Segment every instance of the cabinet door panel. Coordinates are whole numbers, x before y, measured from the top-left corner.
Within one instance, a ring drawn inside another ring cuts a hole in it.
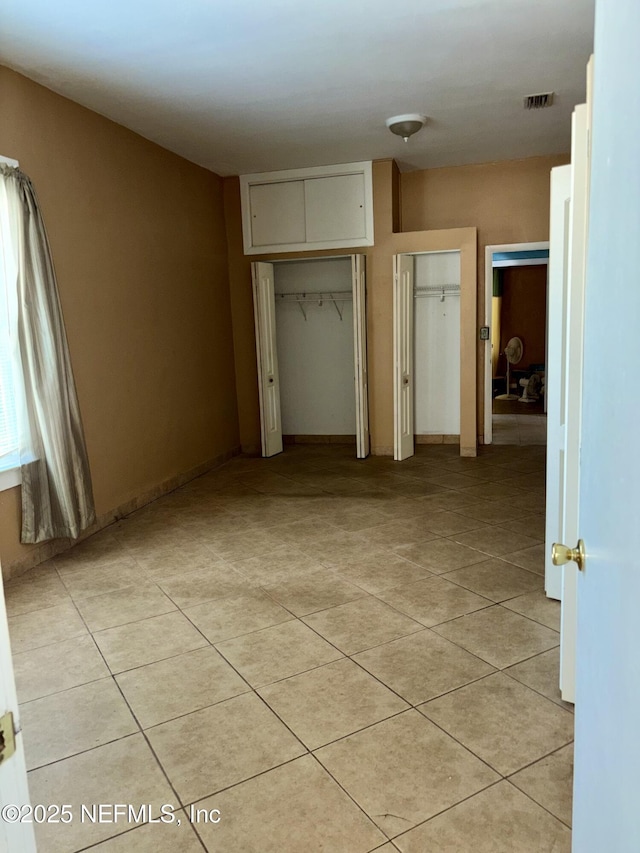
[[[258,184],[250,187],[251,230],[253,246],[272,246],[281,244],[300,243],[305,242],[305,198],[303,181],[284,181],[268,184]]]
[[[364,174],[353,174],[304,180],[306,219],[306,242],[318,242],[359,238],[365,238],[366,232]]]

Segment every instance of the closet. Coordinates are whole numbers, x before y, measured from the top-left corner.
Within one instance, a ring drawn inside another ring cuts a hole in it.
[[[271,456],[282,451],[284,436],[296,440],[315,439],[328,441],[355,438],[357,456],[362,459],[369,451],[367,388],[364,255],[345,256],[252,264],[263,456]]]
[[[456,441],[460,434],[461,389],[460,330],[460,251],[399,254],[394,259],[394,456],[398,461],[414,454],[415,442],[439,442]]]

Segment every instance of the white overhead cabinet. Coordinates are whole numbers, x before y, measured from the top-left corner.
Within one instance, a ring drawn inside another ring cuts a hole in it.
[[[241,191],[244,247],[245,254],[264,254],[280,252],[359,247],[373,245],[373,206],[371,161],[300,170],[292,170],[241,176]]]

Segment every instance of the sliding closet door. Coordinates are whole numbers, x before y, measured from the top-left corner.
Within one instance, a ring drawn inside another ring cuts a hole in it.
[[[280,401],[280,393],[276,341],[274,278],[273,264],[257,262],[252,264],[252,274],[258,377],[261,429],[262,456],[269,457],[282,452],[283,448]]]
[[[414,257],[407,255],[396,255],[394,259],[394,460],[402,460],[414,455],[414,413],[413,409],[414,383],[413,379],[414,323],[413,313],[414,305]]]
[[[370,451],[369,416],[368,409],[368,385],[366,331],[366,312],[365,255],[352,255],[353,318],[354,326],[354,355],[355,377],[356,417],[356,434],[357,458],[364,458],[368,456]]]

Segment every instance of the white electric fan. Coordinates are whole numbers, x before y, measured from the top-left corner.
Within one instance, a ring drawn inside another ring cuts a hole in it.
[[[523,341],[518,337],[512,337],[505,346],[504,353],[507,361],[506,382],[506,393],[496,396],[496,400],[515,400],[519,399],[518,395],[510,393],[510,365],[519,363],[523,355]]]

